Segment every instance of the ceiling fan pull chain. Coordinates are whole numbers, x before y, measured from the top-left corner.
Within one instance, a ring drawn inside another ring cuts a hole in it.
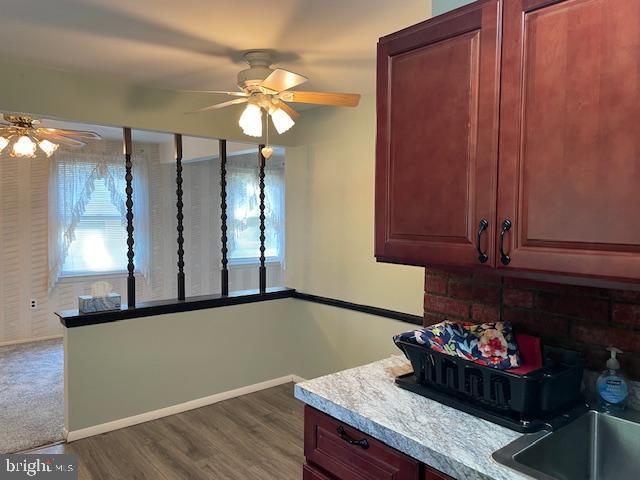
[[[264,158],[268,160],[272,156],[273,152],[273,148],[270,146],[269,141],[269,115],[265,115],[266,129],[266,144],[261,150],[261,152]]]

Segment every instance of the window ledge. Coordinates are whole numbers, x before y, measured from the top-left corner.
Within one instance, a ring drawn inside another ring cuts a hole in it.
[[[260,262],[259,258],[241,258],[237,259],[228,259],[228,267],[255,266],[259,266]],[[264,260],[266,265],[282,264],[282,260],[277,257],[268,257]]]
[[[125,269],[124,271],[110,271],[101,273],[97,272],[92,272],[72,274],[61,274],[59,277],[59,282],[65,283],[72,282],[85,281],[90,280],[96,278],[123,278],[127,277],[128,273]],[[133,273],[137,275],[141,273],[137,271]]]
[[[76,310],[67,310],[56,313],[64,327],[71,328],[119,321],[150,316],[222,307],[250,303],[293,297],[295,290],[283,287],[268,288],[265,293],[261,293],[257,290],[248,290],[232,292],[226,297],[219,294],[202,296],[190,297],[183,301],[179,301],[175,299],[146,302],[141,302],[134,308],[129,309],[125,304],[120,310],[81,314]]]

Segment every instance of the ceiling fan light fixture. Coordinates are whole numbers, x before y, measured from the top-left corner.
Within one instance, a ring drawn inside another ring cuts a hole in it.
[[[1,152],[6,148],[9,143],[9,141],[7,138],[0,136],[0,152]]]
[[[37,145],[30,137],[26,135],[21,135],[18,140],[14,143],[12,151],[12,156],[17,157],[35,158],[36,154]]]
[[[351,107],[357,107],[360,98],[360,94],[306,91],[290,90],[308,81],[308,77],[280,68],[271,68],[275,58],[272,50],[252,50],[244,53],[244,59],[250,66],[238,73],[237,84],[240,92],[208,91],[210,93],[227,95],[240,98],[210,105],[190,113],[196,113],[207,112],[247,102],[249,104],[244,110],[240,118],[239,123],[244,133],[249,136],[262,137],[262,113],[260,109],[264,109],[266,116],[265,126],[269,127],[269,115],[278,134],[283,134],[294,126],[299,113],[286,102],[328,106]]]
[[[289,114],[280,108],[275,108],[270,114],[273,123],[278,133],[279,134],[283,134],[296,124]]]
[[[257,105],[249,103],[244,110],[239,119],[239,125],[246,135],[254,137],[262,137],[262,109]]]
[[[51,157],[58,148],[60,146],[45,139],[40,141],[38,145],[41,150],[45,153],[47,157]]]

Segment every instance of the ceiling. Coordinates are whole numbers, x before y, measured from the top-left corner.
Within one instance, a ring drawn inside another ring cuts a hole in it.
[[[235,89],[236,73],[244,67],[240,54],[246,50],[267,48],[279,51],[277,65],[301,73],[311,79],[304,89],[369,93],[374,90],[375,46],[378,37],[422,20],[430,15],[430,0],[245,0],[241,2],[202,0],[0,0],[0,33],[0,58],[68,70],[102,73],[144,85],[173,89]]]

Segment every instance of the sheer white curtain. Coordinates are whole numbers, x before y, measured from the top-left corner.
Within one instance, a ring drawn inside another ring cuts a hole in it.
[[[285,182],[283,165],[279,163],[266,168],[265,175],[265,215],[268,220],[268,224],[273,233],[273,241],[278,253],[278,257],[281,263],[284,264],[285,253],[285,230],[284,226],[285,220],[284,216],[285,212]]]
[[[59,278],[71,244],[75,239],[75,231],[94,190],[96,181],[102,180],[110,193],[112,203],[120,212],[123,228],[126,223],[125,189],[126,185],[124,159],[122,155],[97,154],[70,151],[55,153],[50,162],[49,189],[49,275],[48,282],[49,292],[53,289]],[[132,161],[134,166],[134,238],[137,270],[142,272],[148,282],[151,269],[149,265],[150,256],[148,166],[145,158],[134,157]]]
[[[260,255],[259,224],[259,173],[256,154],[230,158],[227,167],[227,195],[229,258],[232,263],[247,263],[255,261]],[[265,174],[265,256],[273,260],[283,261],[284,257],[284,170],[282,161],[274,157],[266,163]]]
[[[151,255],[152,248],[151,241],[151,231],[149,177],[149,166],[146,158],[133,156],[132,160],[133,164],[133,202],[134,224],[134,249],[135,257],[134,259],[136,270],[142,274],[148,285],[151,285],[152,280]],[[126,186],[123,174],[121,182]],[[119,188],[118,192],[125,192],[124,188]]]

